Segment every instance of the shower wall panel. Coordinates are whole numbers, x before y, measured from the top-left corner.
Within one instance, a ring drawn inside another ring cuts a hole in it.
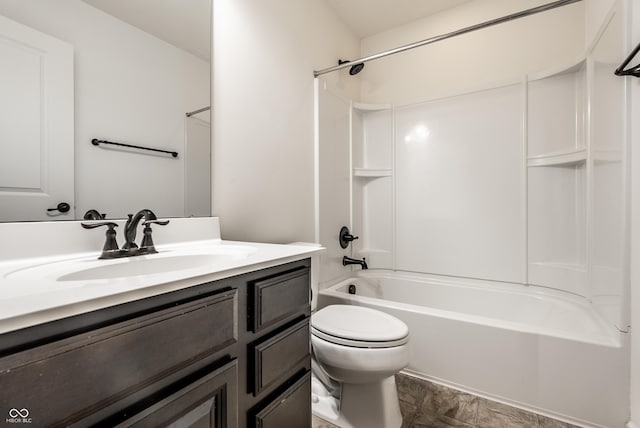
[[[625,114],[629,81],[616,76],[610,71],[617,67],[631,48],[625,49],[624,15],[619,4],[609,15],[604,27],[591,52],[592,72],[590,136],[592,171],[592,190],[591,273],[590,277],[593,302],[610,321],[623,331],[628,329],[629,322],[628,309],[629,290],[628,263],[627,259],[629,240],[629,220],[627,200],[628,190],[628,152],[626,131],[629,119]]]
[[[587,228],[587,149],[585,127],[586,109],[586,72],[585,61],[583,60],[562,69],[528,76],[527,83],[528,219],[528,283],[562,290],[588,297],[586,232]]]
[[[397,213],[396,228],[396,268],[402,270],[521,283],[525,282],[525,235],[522,227],[525,222],[525,202],[523,136],[523,91],[521,85],[513,85],[424,103],[396,109],[396,198]]]
[[[376,268],[393,269],[393,158],[393,114],[390,105],[366,105],[355,103],[352,110],[353,123],[352,144],[354,156],[353,161],[353,214],[354,230],[361,238],[353,243],[353,248],[359,257],[366,257],[369,265]]]

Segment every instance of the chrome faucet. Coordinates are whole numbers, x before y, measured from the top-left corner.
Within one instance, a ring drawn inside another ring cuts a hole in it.
[[[368,267],[366,261],[366,257],[361,260],[352,258],[351,257],[343,256],[342,262],[343,266],[352,265],[356,265],[354,264],[360,265],[363,270],[368,269]]]
[[[134,215],[128,213],[128,219],[126,222],[124,231],[125,237],[125,243],[122,248],[124,250],[134,255],[141,254],[149,254],[156,253],[151,234],[151,224],[165,225],[169,223],[169,220],[158,220],[156,215],[150,209],[143,209]],[[143,225],[145,225],[143,239],[139,248],[135,242],[138,226],[143,217],[144,219]]]

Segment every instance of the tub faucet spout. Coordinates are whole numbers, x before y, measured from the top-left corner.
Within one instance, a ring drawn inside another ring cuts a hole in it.
[[[368,268],[366,261],[366,257],[361,260],[352,258],[351,257],[343,256],[343,258],[342,262],[343,266],[352,265],[356,264],[361,266],[363,270]]]

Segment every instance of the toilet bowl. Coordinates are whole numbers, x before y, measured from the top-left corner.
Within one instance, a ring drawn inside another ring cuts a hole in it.
[[[386,313],[369,308],[349,305],[330,305],[314,313],[311,318],[311,338],[314,374],[312,384],[314,414],[342,428],[391,428],[400,427],[402,423],[394,375],[408,364],[410,356],[408,327],[400,320]]]

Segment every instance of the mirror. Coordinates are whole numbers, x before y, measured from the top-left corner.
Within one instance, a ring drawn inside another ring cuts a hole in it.
[[[0,221],[68,220],[81,219],[87,210],[94,209],[110,218],[121,218],[142,208],[149,208],[161,217],[206,216],[211,215],[210,126],[210,0],[155,0],[0,0],[0,57],[3,63],[16,66],[0,77],[0,91],[6,95],[0,103],[0,148],[5,154],[0,166]],[[118,145],[92,144],[94,139],[175,152],[179,155]],[[61,189],[62,196],[52,196],[56,187]]]

